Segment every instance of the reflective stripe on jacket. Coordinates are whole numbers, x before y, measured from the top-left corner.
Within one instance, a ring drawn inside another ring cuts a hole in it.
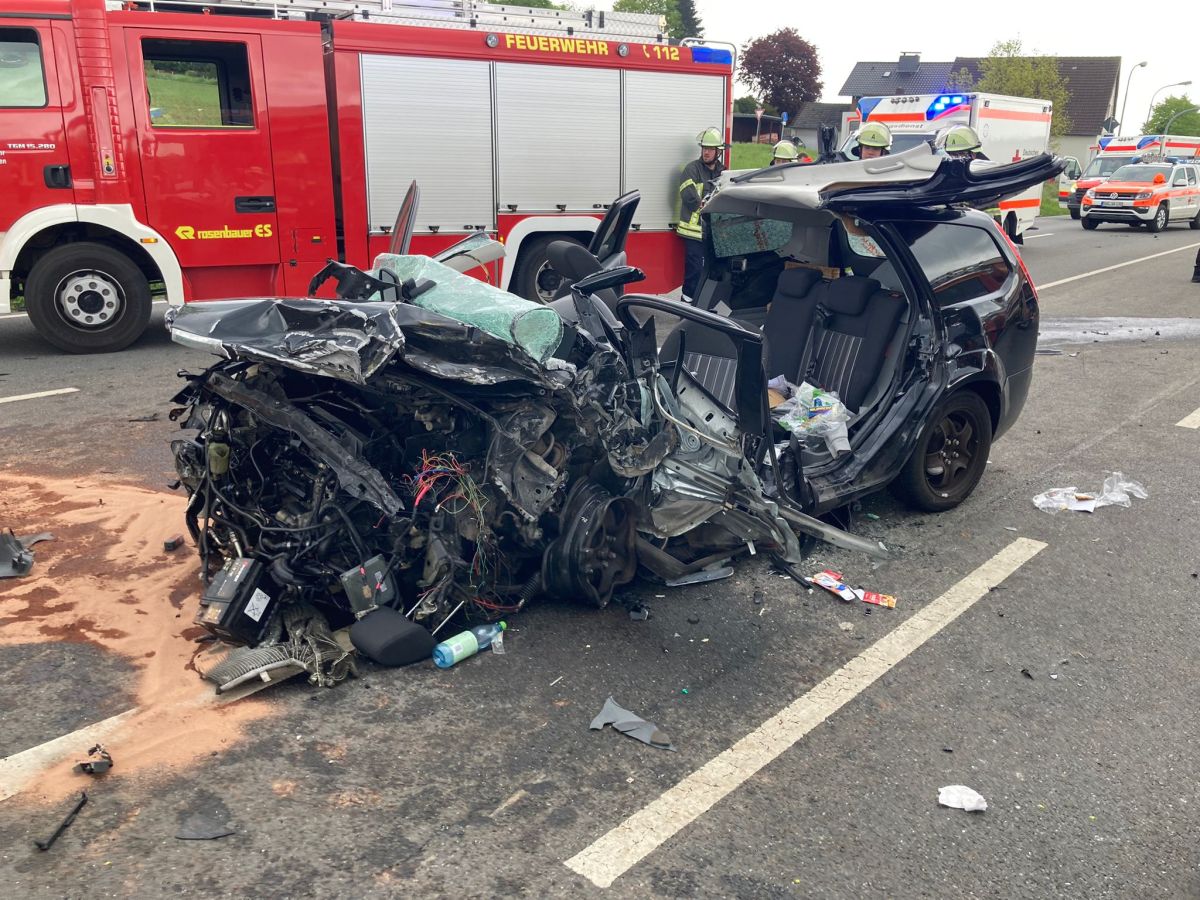
[[[705,198],[711,193],[717,179],[725,169],[719,157],[715,165],[711,170],[698,158],[687,163],[682,170],[678,191],[677,233],[686,239],[700,240],[702,236],[700,213]]]

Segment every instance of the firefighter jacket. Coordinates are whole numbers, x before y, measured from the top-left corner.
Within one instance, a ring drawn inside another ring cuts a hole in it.
[[[678,192],[680,205],[676,228],[678,234],[686,239],[700,240],[702,236],[700,217],[700,210],[715,187],[716,180],[726,170],[719,157],[711,170],[698,158],[691,161],[683,167]]]

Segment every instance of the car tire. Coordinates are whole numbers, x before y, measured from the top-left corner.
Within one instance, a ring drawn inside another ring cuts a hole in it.
[[[1148,230],[1152,233],[1160,233],[1169,225],[1169,208],[1166,202],[1160,204],[1156,209],[1154,217],[1147,225]]]
[[[1200,229],[1200,210],[1198,210],[1196,215],[1189,222],[1189,227],[1194,230]]]
[[[1082,227],[1086,230],[1094,230],[1098,228],[1100,223],[1093,219],[1086,217],[1082,217],[1081,220]]]
[[[1073,220],[1079,220],[1081,217],[1081,211],[1078,209],[1070,209],[1069,212],[1070,218]]]
[[[549,303],[560,295],[564,286],[562,277],[557,275],[550,266],[547,251],[550,244],[559,240],[571,241],[583,246],[582,242],[565,235],[551,235],[532,238],[521,248],[519,260],[513,274],[509,289],[513,293],[534,302]]]
[[[34,265],[25,283],[26,306],[31,322],[40,335],[59,350],[79,354],[116,352],[129,346],[144,333],[151,315],[151,293],[146,275],[128,256],[109,246],[91,242],[80,242],[60,245],[48,251]]]
[[[968,389],[958,391],[944,400],[930,417],[922,431],[912,454],[893,482],[893,490],[903,502],[916,509],[931,512],[941,512],[958,506],[973,492],[985,470],[992,441],[992,421],[989,409],[979,394]]]

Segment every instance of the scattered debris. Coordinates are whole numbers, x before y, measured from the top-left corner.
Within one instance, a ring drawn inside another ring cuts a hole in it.
[[[1051,673],[1049,676],[1051,680],[1058,680],[1060,674],[1056,673]]]
[[[871,521],[878,521],[882,518],[877,514],[868,512],[864,514],[866,518]]]
[[[697,615],[690,615],[686,618],[688,623],[694,625],[699,624],[701,618]]]
[[[730,577],[735,573],[732,566],[720,566],[715,568],[703,569],[668,579],[664,582],[667,587],[679,587],[716,581]]]
[[[617,704],[610,695],[599,714],[590,723],[591,730],[599,730],[610,724],[618,731],[628,736],[651,746],[672,751],[676,750],[668,738],[655,724],[640,717]],[[681,692],[687,694],[687,688]]]
[[[850,633],[853,632],[855,627],[853,623],[849,622],[839,622],[839,628],[844,632]]]
[[[944,746],[942,749],[943,752],[948,753],[954,753],[953,748],[952,748],[948,746]]]
[[[1028,678],[1032,680],[1034,676],[1028,668],[1021,668],[1021,674]]]
[[[35,845],[39,851],[45,851],[49,850],[62,834],[72,823],[80,811],[87,802],[88,798],[86,792],[81,792],[80,797],[74,806],[68,813],[51,836],[44,841],[39,840],[35,840]]]
[[[960,785],[943,786],[939,791],[938,800],[939,804],[947,807],[960,809],[970,812],[981,812],[987,810],[987,803],[984,797],[974,790],[966,786]]]
[[[30,548],[41,541],[54,540],[53,534],[44,533],[23,538],[17,538],[10,528],[6,531],[0,531],[0,578],[9,577],[23,577],[32,569],[34,562],[34,555]]]
[[[1037,355],[1062,355],[1063,351],[1059,349],[1039,348],[1035,351]]]
[[[1015,527],[1009,526],[1004,526],[1005,530],[1007,530],[1012,532],[1016,532],[1019,530]]]
[[[488,817],[494,819],[499,815],[517,803],[529,796],[525,789],[518,789],[498,806],[495,810],[488,814]]]
[[[182,547],[185,541],[184,536],[180,533],[178,533],[164,541],[163,547],[165,552],[172,552]]]
[[[1148,499],[1148,493],[1140,483],[1126,479],[1122,472],[1113,472],[1105,480],[1100,494],[1080,493],[1076,487],[1055,488],[1033,497],[1033,502],[1036,507],[1046,512],[1053,514],[1061,510],[1091,512],[1104,506],[1117,505],[1125,507],[1131,506],[1130,496],[1140,499]]]
[[[564,680],[564,676],[560,676],[550,683],[550,685],[548,685],[552,687]]]
[[[650,617],[650,612],[649,608],[642,604],[638,604],[629,610],[630,619],[634,621],[647,621]]]
[[[893,596],[859,588],[852,588],[844,582],[842,574],[829,570],[824,570],[809,578],[804,579],[810,584],[823,588],[845,602],[852,602],[856,599],[868,604],[894,609],[898,600]]]
[[[765,601],[765,595],[761,590],[756,590],[753,595],[753,601],[754,605],[762,605]],[[1196,577],[1195,575],[1192,577]]]
[[[235,834],[236,832],[226,824],[203,813],[193,813],[184,820],[175,836],[179,840],[212,840]]]
[[[97,744],[88,750],[89,759],[77,762],[73,768],[76,773],[94,775],[100,775],[109,771],[114,764],[111,755],[101,744]]]
[[[143,423],[156,422],[160,420],[160,413],[156,411],[146,415],[127,419],[127,422],[132,423]]]
[[[400,667],[429,659],[434,650],[435,640],[430,632],[391,607],[380,606],[369,611],[349,628],[350,641],[356,650],[380,665],[391,667]]]

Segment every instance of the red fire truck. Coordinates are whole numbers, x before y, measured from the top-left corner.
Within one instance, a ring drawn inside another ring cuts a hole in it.
[[[235,0],[107,3],[103,0],[10,0],[0,23],[0,312],[21,296],[39,333],[64,351],[97,352],[124,348],[146,329],[153,291],[172,303],[236,296],[303,295],[309,279],[328,257],[364,266],[384,248],[405,188],[415,179],[423,190],[412,252],[435,252],[477,230],[496,235],[507,244],[507,257],[485,277],[532,299],[554,288],[544,249],[565,236],[586,243],[609,202],[634,187],[642,196],[628,244],[628,259],[648,272],[647,290],[669,291],[682,281],[682,246],[674,233],[678,168],[696,154],[695,135],[709,125],[731,129],[732,50],[699,41],[668,42],[659,16],[503,7],[463,0]]]

